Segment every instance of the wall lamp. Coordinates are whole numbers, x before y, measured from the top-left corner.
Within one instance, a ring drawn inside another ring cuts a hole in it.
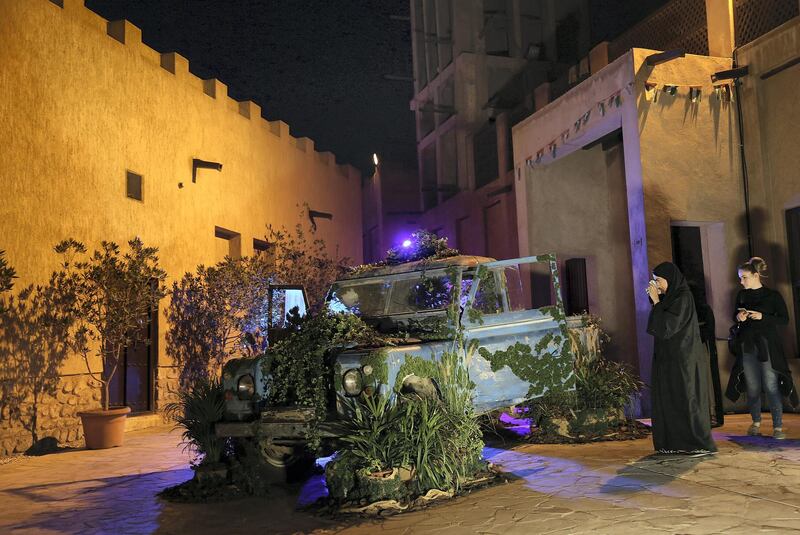
[[[746,64],[745,66],[733,69],[718,72],[711,74],[711,81],[714,82],[737,79],[741,77],[746,76],[749,72],[749,68]]]
[[[222,164],[220,163],[193,158],[192,161],[192,182],[195,183],[196,181],[196,175],[197,169],[213,169],[218,171],[222,171]]]
[[[648,66],[653,66],[670,61],[675,59],[680,58],[685,56],[685,51],[682,49],[674,49],[654,54],[647,56],[645,61]]]
[[[333,220],[333,214],[314,210],[309,210],[308,215],[311,222],[311,225],[314,231],[316,231],[317,227],[315,219],[317,218],[324,219]]]

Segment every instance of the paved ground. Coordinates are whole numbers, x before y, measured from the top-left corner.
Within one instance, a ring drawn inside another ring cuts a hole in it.
[[[706,459],[658,460],[650,457],[650,440],[571,446],[525,445],[511,449],[487,448],[487,457],[518,478],[512,482],[479,491],[426,510],[377,521],[335,521],[296,511],[296,506],[325,492],[320,475],[301,487],[276,489],[270,497],[217,504],[171,504],[154,497],[157,491],[192,477],[186,454],[176,447],[179,435],[164,428],[130,432],[125,447],[101,451],[74,450],[35,458],[22,458],[0,464],[0,533],[156,533],[160,534],[289,533],[485,533],[489,534],[646,533],[800,533],[800,415],[787,415],[790,441],[742,436],[748,422],[745,416],[728,417],[726,427],[714,431],[721,453]]]

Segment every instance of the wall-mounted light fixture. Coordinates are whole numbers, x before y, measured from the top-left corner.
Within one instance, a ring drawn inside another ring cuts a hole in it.
[[[311,224],[313,230],[316,231],[317,227],[315,219],[319,218],[324,219],[332,220],[334,216],[330,213],[323,212],[309,209],[308,214]]]
[[[724,80],[728,80],[737,79],[747,75],[749,72],[749,67],[747,66],[737,68],[723,71],[716,72],[711,75],[711,81],[716,82]]]
[[[645,61],[648,66],[653,66],[673,60],[685,56],[685,51],[682,49],[674,49],[654,54],[647,56]]]
[[[192,182],[195,183],[196,181],[196,175],[197,169],[213,169],[218,171],[222,171],[222,164],[217,162],[207,161],[195,158],[192,158]]]

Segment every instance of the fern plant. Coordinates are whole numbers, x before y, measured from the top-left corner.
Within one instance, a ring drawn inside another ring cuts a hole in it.
[[[217,437],[215,433],[215,423],[222,420],[225,404],[224,389],[219,379],[203,379],[197,381],[191,389],[181,390],[179,394],[179,401],[167,404],[166,411],[167,415],[176,422],[176,428],[182,429],[182,442],[184,446],[184,451],[189,450],[196,454],[195,465],[207,465],[219,463],[225,448],[225,440]]]

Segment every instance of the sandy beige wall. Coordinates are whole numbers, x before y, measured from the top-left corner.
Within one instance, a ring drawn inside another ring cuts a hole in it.
[[[795,317],[798,311],[794,305],[789,273],[788,244],[786,230],[786,210],[800,206],[800,151],[797,146],[800,133],[800,100],[797,95],[800,84],[800,65],[785,66],[800,55],[800,18],[796,18],[739,50],[737,54],[738,64],[749,66],[749,75],[743,78],[741,91],[746,154],[750,186],[754,253],[765,258],[770,266],[771,276],[766,284],[780,291],[789,308],[790,324],[784,331],[784,346],[789,356],[796,357],[800,355],[795,334]],[[782,68],[779,72],[769,73],[777,68]]]
[[[0,134],[0,247],[19,274],[15,289],[45,281],[60,260],[51,248],[63,238],[74,237],[93,249],[104,239],[123,244],[135,236],[160,249],[161,264],[169,274],[169,282],[202,264],[214,264],[229,252],[226,243],[214,236],[216,225],[241,234],[241,255],[253,255],[253,238],[264,239],[267,224],[295,226],[303,205],[333,215],[333,220],[317,219],[319,235],[328,245],[330,254],[362,261],[360,175],[351,167],[337,165],[333,154],[316,152],[311,139],[292,137],[285,122],[262,120],[260,107],[250,102],[240,103],[228,98],[225,85],[215,80],[203,81],[190,74],[188,61],[176,55],[162,55],[142,44],[140,30],[124,21],[110,24],[83,6],[83,0],[65,0],[62,8],[47,0],[0,0]],[[40,436],[54,436],[62,445],[81,438],[76,410],[98,406],[99,391],[86,387],[85,365],[77,356],[67,361],[57,397],[45,399],[40,412]],[[175,397],[177,379],[164,350],[165,319],[161,314],[155,380],[157,409]],[[31,436],[4,406],[0,431],[0,455],[28,448]],[[143,175],[144,202],[126,198],[127,170]],[[222,171],[199,169],[196,183],[192,183],[192,158],[223,163]]]
[[[182,57],[164,58],[141,43],[138,29],[128,24],[113,26],[124,44],[109,35],[106,21],[84,7],[80,0],[65,0],[63,9],[47,0],[0,1],[0,47],[4,64],[0,72],[0,183],[3,189],[0,205],[0,246],[19,273],[18,286],[44,281],[59,259],[52,251],[53,244],[70,235],[95,248],[101,239],[124,242],[135,236],[160,249],[161,263],[173,280],[200,264],[218,262],[224,249],[219,247],[213,231],[216,225],[242,234],[242,255],[252,254],[252,238],[263,238],[267,223],[295,225],[302,204],[333,215],[333,220],[318,220],[319,234],[334,253],[361,261],[361,220],[359,175],[353,168],[336,165],[332,154],[315,152],[312,140],[292,138],[286,123],[262,120],[259,107],[251,103],[240,104],[227,97],[225,85],[213,80],[205,85],[215,98],[204,92],[204,82],[190,74]],[[126,198],[125,182],[126,169],[144,176],[144,203]],[[223,171],[199,170],[197,182],[192,184],[192,157],[223,163]],[[81,372],[81,363],[73,362],[64,372]],[[160,363],[165,363],[162,327]],[[160,65],[175,62],[174,73]]]
[[[716,335],[721,338],[727,336],[731,321],[733,300],[739,288],[735,266],[745,259],[744,204],[735,110],[734,102],[727,103],[714,96],[710,74],[732,68],[729,58],[714,58],[689,55],[654,67],[648,67],[644,62],[650,51],[636,49],[634,53],[643,187],[644,191],[647,251],[650,267],[673,258],[670,226],[676,224],[688,224],[704,228],[704,268],[709,303],[713,308],[716,319]],[[717,342],[722,380],[724,389],[733,360],[724,341]],[[664,84],[678,84],[677,94],[670,96],[661,91],[654,101],[654,92],[644,91],[645,81],[661,89]],[[690,101],[688,85],[701,87],[701,97],[695,102]]]
[[[625,177],[622,145],[618,144],[605,150],[598,144],[587,150],[579,150],[546,166],[536,167],[528,172],[527,183],[528,234],[530,251],[556,252],[563,267],[563,260],[574,257],[586,258],[590,314],[601,317],[603,329],[612,337],[606,354],[616,360],[638,366],[635,332],[634,309],[631,281],[631,269]]]

